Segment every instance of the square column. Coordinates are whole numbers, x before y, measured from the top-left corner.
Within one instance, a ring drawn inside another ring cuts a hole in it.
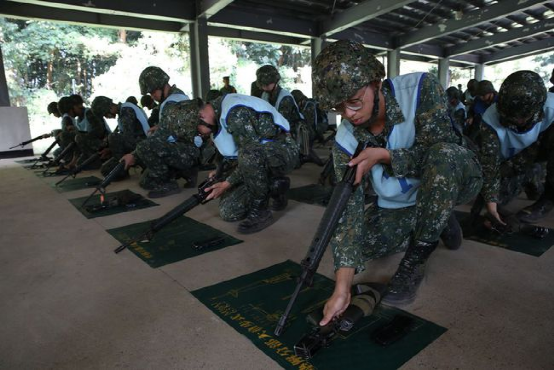
[[[484,76],[484,71],[485,65],[483,64],[477,64],[476,66],[475,64],[474,77],[475,79],[479,81],[483,80]]]
[[[207,20],[204,18],[198,18],[195,22],[190,25],[190,30],[189,34],[190,40],[191,62],[191,76],[193,91],[193,97],[199,97],[204,98],[210,87],[210,72],[209,63],[208,40],[208,33]]]
[[[10,105],[10,101],[9,94],[6,77],[5,78],[5,73],[3,61],[3,57],[1,47],[1,43],[0,45],[0,106],[5,106],[9,107]]]
[[[387,51],[387,78],[392,78],[398,76],[400,73],[400,48],[389,51]]]
[[[438,67],[439,81],[445,90],[446,89],[447,89],[449,85],[450,81],[449,70],[449,58],[440,58],[439,60]]]

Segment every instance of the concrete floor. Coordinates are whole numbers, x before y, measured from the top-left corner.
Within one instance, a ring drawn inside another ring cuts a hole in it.
[[[252,272],[289,259],[299,262],[304,256],[323,211],[321,207],[292,202],[276,223],[261,233],[241,237],[243,243],[153,270],[129,251],[116,255],[112,251],[119,243],[104,230],[158,217],[192,194],[193,189],[157,201],[161,206],[87,221],[66,199],[89,195],[90,189],[59,194],[48,185],[58,179],[41,179],[11,160],[0,160],[0,173],[0,369],[279,369],[278,365],[194,298],[190,291]],[[449,251],[440,246],[428,262],[428,273],[417,300],[406,310],[448,328],[447,332],[401,368],[408,369],[554,369],[554,248],[538,258],[466,240],[459,251]],[[217,204],[213,202],[191,211],[188,216],[236,236],[236,224],[228,224],[218,219]],[[360,279],[385,281],[394,273],[400,255],[370,263]],[[314,183],[320,169],[311,164],[292,174],[293,187]],[[131,179],[110,185],[110,191],[126,189],[145,194],[137,185],[138,174],[133,174]],[[331,259],[328,253],[318,272],[332,277]],[[554,215],[542,224],[554,228]],[[517,200],[513,207],[525,206],[529,201]],[[92,172],[81,175],[98,175]]]

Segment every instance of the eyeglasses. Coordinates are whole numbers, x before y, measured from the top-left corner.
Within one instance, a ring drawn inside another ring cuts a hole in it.
[[[341,103],[335,107],[331,108],[331,111],[336,112],[343,112],[347,109],[348,109],[352,111],[358,111],[362,109],[364,105],[364,100],[369,86],[366,86],[363,96],[360,98],[352,99]]]

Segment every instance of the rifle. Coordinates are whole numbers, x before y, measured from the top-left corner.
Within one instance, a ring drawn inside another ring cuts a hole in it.
[[[303,287],[312,285],[314,276],[328,244],[347,205],[347,203],[354,189],[354,184],[357,166],[347,168],[341,181],[335,187],[331,197],[307,253],[305,257],[301,262],[302,271],[295,289],[290,299],[285,311],[281,317],[274,332],[275,336],[280,336],[284,329],[287,319],[298,296]],[[357,157],[362,150],[366,147],[367,143],[359,143],[353,157]]]
[[[313,325],[313,329],[309,333],[304,335],[294,346],[295,355],[306,359],[310,359],[314,357],[315,353],[321,349],[329,346],[331,341],[339,334],[345,334],[351,331],[356,324],[361,318],[371,315],[381,300],[382,295],[385,290],[385,286],[381,284],[368,284],[366,292],[353,296],[351,302],[343,314],[339,317],[335,318],[324,326],[319,326],[320,315],[308,315],[307,320]]]
[[[120,162],[103,180],[96,188],[90,196],[82,203],[81,208],[83,208],[88,202],[97,192],[101,192],[101,203],[103,203],[105,194],[105,188],[110,185],[113,180],[125,169],[125,162]]]
[[[330,153],[329,157],[325,163],[322,171],[318,180],[318,184],[325,185],[326,182],[329,178],[329,183],[334,186],[336,181],[334,178],[334,164],[333,155],[334,154]]]
[[[33,169],[34,169],[39,161],[48,161],[50,160],[47,156],[54,147],[55,145],[59,145],[59,139],[55,138],[57,139],[47,148],[45,152],[38,157],[31,167]]]
[[[71,142],[60,154],[51,162],[50,162],[46,165],[46,169],[43,171],[43,175],[47,172],[52,165],[58,166],[63,158],[76,146],[76,142]]]
[[[68,178],[71,176],[75,179],[76,175],[83,171],[83,169],[91,163],[92,163],[100,158],[100,153],[95,153],[97,154],[94,154],[86,160],[80,165],[71,170],[69,174],[67,175],[61,180],[56,183],[55,186],[57,186],[62,183]]]
[[[13,149],[19,146],[23,147],[28,144],[29,144],[38,140],[44,139],[52,136],[52,134],[44,134],[30,140],[22,142],[21,143],[11,147],[8,149]]]
[[[117,254],[125,249],[130,245],[138,241],[149,241],[153,239],[154,234],[190,210],[201,204],[207,203],[206,199],[211,192],[207,192],[204,190],[220,181],[219,176],[217,175],[203,181],[198,188],[198,192],[177,206],[161,217],[155,220],[150,224],[150,228],[138,238],[120,246],[113,251]]]

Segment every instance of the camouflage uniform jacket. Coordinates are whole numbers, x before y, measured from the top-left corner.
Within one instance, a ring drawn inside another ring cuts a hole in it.
[[[166,115],[168,111],[167,108],[172,105],[177,104],[177,102],[169,101],[171,102],[167,102],[164,106],[164,110],[160,118],[159,123],[161,126],[164,122],[168,122],[170,121],[166,118],[164,121],[164,115]],[[173,94],[184,94],[184,92],[176,87],[176,85],[172,85],[170,89],[167,96],[169,96]],[[162,102],[159,106],[161,107]]]
[[[106,129],[104,120],[94,115],[91,109],[86,111],[86,118],[89,123],[89,129],[86,136],[97,139],[102,140],[108,135],[108,131]]]
[[[237,93],[237,92],[234,86],[230,85],[226,87],[225,86],[220,89],[220,92],[223,94]]]
[[[172,102],[167,104],[164,109],[160,122],[158,131],[162,130],[161,132],[171,135],[177,141],[183,143],[194,145],[194,138],[197,134],[197,121],[189,119],[188,120],[186,108],[191,102],[189,99],[182,102]]]
[[[300,116],[300,112],[292,96],[287,96],[282,99],[278,108],[279,113],[285,117],[288,120],[291,127],[291,132],[294,132],[297,126],[298,122],[302,121],[302,117]],[[276,86],[276,87],[270,97],[269,103],[274,106],[277,101],[279,94],[282,89],[280,86]]]
[[[481,194],[486,202],[494,202],[498,204],[499,200],[501,177],[512,177],[524,173],[533,166],[536,156],[531,153],[538,153],[539,145],[538,141],[525,149],[525,153],[529,153],[528,155],[517,155],[507,160],[502,157],[501,150],[501,145],[496,131],[486,123],[482,123],[480,130],[479,143],[480,147],[479,158],[482,167],[483,175],[483,185]]]
[[[136,116],[135,111],[131,108],[127,107],[121,108],[121,102],[118,107],[119,115],[118,119],[118,123],[120,127],[120,133],[123,139],[128,147],[134,147],[137,142],[145,138],[146,136],[142,127],[142,125]]]
[[[412,147],[399,149],[389,150],[391,158],[391,165],[384,165],[385,169],[390,175],[398,177],[421,177],[423,166],[423,162],[430,147],[440,142],[461,144],[461,138],[454,133],[447,110],[443,89],[435,77],[429,74],[423,79],[419,102],[415,117],[415,141]],[[358,272],[364,269],[363,247],[362,243],[365,226],[363,182],[368,181],[366,177],[350,198],[346,209],[330,243],[333,250],[335,269],[343,267],[354,267]],[[367,129],[357,126],[354,130],[354,135],[359,142],[369,142],[368,146],[385,148],[388,137],[395,124],[403,123],[404,117],[398,103],[391,93],[391,88],[388,81],[383,81],[382,90],[385,100],[385,128],[379,135],[372,135]],[[333,149],[336,177],[341,180],[350,157],[335,145]]]
[[[67,115],[67,116],[62,117],[61,123],[62,131],[65,132],[69,130],[74,128],[74,120],[71,116]]]
[[[239,151],[240,156],[241,147],[252,144],[259,144],[262,139],[274,140],[283,143],[283,147],[287,145],[285,141],[287,134],[275,125],[272,114],[265,113],[259,113],[252,109],[244,106],[238,106],[231,109],[227,116],[227,130],[231,133]],[[238,168],[226,179],[232,185],[236,185],[242,182],[243,177]],[[221,106],[223,99],[219,98],[211,103],[215,111],[215,115],[218,123],[221,115]]]
[[[159,124],[159,105],[158,105],[152,109],[150,115],[150,116],[148,119],[148,123],[150,127],[151,127],[155,126]]]

